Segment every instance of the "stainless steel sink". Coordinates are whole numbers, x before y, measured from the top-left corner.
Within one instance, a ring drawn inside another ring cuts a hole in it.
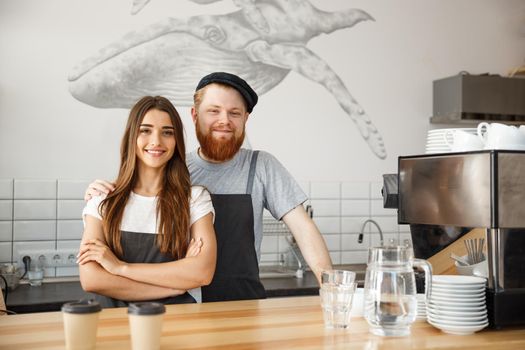
[[[277,265],[277,266],[259,266],[260,271],[259,272],[260,278],[296,278],[296,270],[288,269],[282,266]],[[366,264],[346,264],[344,265],[334,265],[334,269],[348,270],[352,271],[356,273],[356,281],[361,287],[364,283],[366,271]]]
[[[264,278],[287,278],[296,277],[296,271],[297,270],[287,269],[282,266],[276,265],[278,266],[260,266],[259,269],[259,275],[261,279]]]

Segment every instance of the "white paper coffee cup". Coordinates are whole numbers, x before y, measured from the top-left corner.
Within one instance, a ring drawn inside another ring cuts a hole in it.
[[[165,312],[165,307],[162,303],[148,302],[139,302],[135,303],[131,303],[128,308],[128,312],[130,328],[131,341],[133,350],[155,350],[160,349],[160,341],[161,337],[163,316]]]
[[[74,302],[67,303],[62,306],[66,349],[73,350],[95,349],[98,320],[101,309],[100,304],[94,300],[82,300]]]

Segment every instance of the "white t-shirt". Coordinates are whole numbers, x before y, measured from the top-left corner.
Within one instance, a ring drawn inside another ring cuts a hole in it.
[[[156,213],[157,197],[147,197],[136,194],[132,192],[125,208],[121,224],[121,230],[124,231],[139,233],[156,234],[158,233],[156,218]],[[201,218],[211,212],[215,216],[214,210],[209,192],[203,186],[191,186],[190,213],[190,227]],[[98,207],[105,196],[97,196],[91,198],[87,203],[82,213],[83,221],[86,214],[102,220]],[[187,291],[197,302],[201,302],[202,299],[200,287],[189,290]]]
[[[156,234],[158,232],[156,222],[156,213],[157,197],[147,197],[136,194],[132,192],[125,208],[121,225],[121,230],[131,232]],[[190,226],[201,218],[209,213],[215,214],[210,195],[208,191],[203,186],[191,186],[190,213]],[[105,196],[95,196],[88,201],[82,213],[82,217],[89,215],[102,220],[98,207]]]

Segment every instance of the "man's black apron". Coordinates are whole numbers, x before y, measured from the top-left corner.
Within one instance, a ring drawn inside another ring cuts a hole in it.
[[[215,211],[215,221],[214,225],[217,241],[217,262],[215,274],[210,285],[202,287],[202,302],[235,300],[258,299],[266,298],[265,290],[259,279],[259,268],[254,243],[254,224],[253,209],[251,197],[258,151],[254,151],[252,156],[248,178],[246,194],[211,194],[212,201]]]
[[[160,263],[174,261],[173,256],[167,254],[161,253],[156,243],[156,234],[130,232],[125,231],[121,231],[121,243],[123,250],[122,260],[129,263]],[[151,301],[159,302],[165,304],[196,303],[195,299],[187,292],[181,295]],[[120,307],[128,306],[128,302],[100,295],[96,295],[96,300],[100,303],[103,308]]]

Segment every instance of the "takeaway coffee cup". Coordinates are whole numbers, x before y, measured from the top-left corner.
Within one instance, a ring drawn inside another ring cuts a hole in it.
[[[66,349],[73,350],[95,349],[98,319],[101,308],[100,304],[94,300],[82,300],[63,304],[62,309],[65,335]]]
[[[133,350],[153,350],[160,349],[160,342],[162,327],[163,316],[165,312],[165,307],[163,304],[154,302],[139,302],[135,303],[131,303],[128,308],[128,312],[130,327],[131,341]]]

